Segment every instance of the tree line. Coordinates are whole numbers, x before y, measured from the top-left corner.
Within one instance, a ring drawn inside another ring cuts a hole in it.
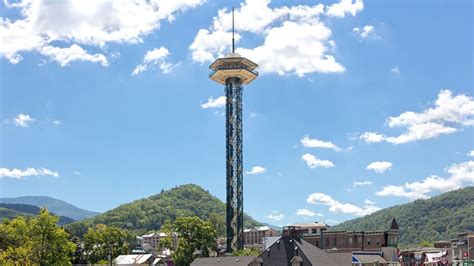
[[[86,230],[82,237],[73,234],[57,224],[59,218],[51,214],[43,207],[37,216],[29,217],[19,217],[9,220],[5,219],[0,225],[0,265],[29,265],[34,264],[45,265],[92,264],[105,264],[120,255],[129,254],[136,242],[136,236],[130,231],[113,226],[109,226],[102,224],[93,225]],[[210,252],[217,249],[217,230],[211,221],[204,221],[195,215],[191,217],[179,217],[172,223],[166,220],[160,231],[165,233],[167,237],[160,239],[159,248],[172,248],[172,255],[175,265],[188,265],[198,256],[209,256]],[[173,247],[173,243],[171,237],[175,232],[178,236],[177,247]]]

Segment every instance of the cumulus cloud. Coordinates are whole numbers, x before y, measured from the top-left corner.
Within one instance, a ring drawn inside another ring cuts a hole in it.
[[[400,71],[398,66],[396,66],[392,68],[391,71],[393,73],[396,75],[400,75]]]
[[[330,168],[335,167],[335,166],[331,161],[327,160],[323,160],[316,158],[314,155],[307,153],[300,158],[303,160],[304,160],[309,168],[319,168],[317,167]]]
[[[27,128],[33,123],[37,122],[37,119],[34,118],[27,114],[18,114],[18,115],[13,118],[12,117],[13,124],[19,127],[22,127]]]
[[[436,191],[441,192],[445,192],[461,188],[465,186],[474,185],[474,161],[468,161],[462,163],[454,164],[447,168],[445,171],[451,175],[447,177],[441,177],[434,175],[429,176],[420,181],[408,182],[403,185],[388,185],[383,187],[380,191],[376,192],[376,195],[383,196],[396,196],[408,198],[412,200],[429,198],[428,192],[429,193]]]
[[[263,167],[259,166],[253,166],[251,170],[246,172],[246,174],[253,175],[261,174],[265,173],[267,169]]]
[[[314,212],[310,210],[306,209],[299,209],[296,211],[296,215],[301,216],[312,217],[317,216],[321,216],[319,217],[323,216],[322,214]]]
[[[392,165],[394,165],[390,162],[382,161],[377,161],[369,164],[366,168],[366,170],[372,170],[377,173],[380,174],[384,173],[387,170],[391,169]]]
[[[329,141],[324,141],[316,139],[313,139],[308,136],[304,136],[300,141],[303,146],[309,148],[319,148],[332,149],[335,151],[341,151],[341,148]]]
[[[166,74],[171,72],[174,68],[176,66],[171,63],[167,62],[166,59],[170,54],[168,49],[164,47],[159,47],[161,48],[156,48],[152,50],[147,51],[143,58],[142,63],[136,66],[131,75],[136,75],[147,70],[151,67],[158,66],[162,72],[162,73]]]
[[[328,47],[335,47],[335,42],[331,38],[332,32],[321,19],[324,14],[325,5],[319,4],[312,6],[305,5],[277,7],[273,8],[269,7],[270,0],[246,0],[235,12],[235,30],[242,33],[254,34],[263,39],[263,43],[251,48],[237,48],[236,52],[250,59],[260,65],[260,73],[296,74],[301,77],[310,73],[336,73],[345,71],[344,67],[330,53]],[[200,29],[189,48],[192,53],[193,60],[201,63],[210,62],[230,51],[231,29],[231,10],[223,9],[218,11],[217,16],[213,18],[213,24],[207,29]],[[340,14],[340,7],[331,7],[329,14]],[[240,34],[236,34],[236,41],[240,41]],[[351,11],[343,11],[344,14]]]
[[[354,0],[354,2],[351,0],[341,0],[340,2],[336,3],[333,4],[327,7],[327,9],[326,14],[329,16],[333,16],[343,18],[348,13],[354,16],[359,12],[363,10],[364,6],[363,1],[361,0]]]
[[[221,96],[215,99],[212,97],[210,97],[206,103],[202,104],[201,103],[201,107],[204,109],[213,108],[220,108],[225,106],[226,104],[226,98],[225,96]]]
[[[277,211],[274,211],[268,215],[267,214],[267,218],[277,221],[281,221],[284,217],[285,216],[281,213]]]
[[[53,171],[49,169],[43,168],[36,169],[34,168],[26,168],[25,170],[17,169],[0,168],[0,178],[9,178],[22,179],[26,177],[33,176],[49,176],[58,177],[59,175],[57,171]]]
[[[472,150],[466,154],[469,155],[467,156],[474,157],[474,150]]]
[[[354,181],[353,183],[353,187],[364,186],[371,185],[372,183],[372,181]]]
[[[49,0],[41,1],[21,0],[16,3],[9,3],[5,0],[5,7],[9,9],[9,14],[18,11],[18,15],[10,17],[0,17],[0,55],[15,64],[22,60],[21,53],[32,52],[37,52],[57,61],[64,66],[69,62],[76,60],[97,62],[107,66],[105,55],[99,54],[92,55],[80,47],[86,45],[102,49],[111,43],[126,43],[133,44],[143,42],[142,38],[160,27],[161,21],[166,20],[172,22],[178,13],[202,4],[205,0],[186,0],[164,1],[154,0],[148,1],[144,0],[130,1],[123,0],[111,1],[87,1],[79,0],[57,1]],[[71,46],[68,48],[62,48],[58,45],[65,46]]]
[[[334,199],[330,196],[326,194],[322,193],[313,193],[307,198],[307,202],[311,204],[320,204],[324,205],[329,206],[329,210],[334,213],[339,213],[352,214],[358,216],[364,216],[380,210],[380,208],[369,204],[361,208],[355,205],[348,203],[342,203]]]
[[[352,30],[355,35],[361,39],[379,39],[380,37],[376,34],[375,29],[375,27],[371,25],[366,25],[361,28],[357,27],[356,27]]]
[[[374,132],[365,132],[359,138],[368,143],[376,143],[385,141],[394,144],[400,144],[435,138],[441,135],[450,134],[458,131],[460,127],[469,127],[474,125],[474,102],[473,98],[464,94],[455,95],[449,90],[442,90],[439,93],[434,107],[430,108],[418,113],[410,111],[402,113],[399,116],[387,118],[387,123],[390,128],[404,128],[407,130],[400,135],[395,137],[388,136]]]
[[[375,202],[368,199],[367,198],[364,202],[365,204],[370,205],[374,205],[375,203]]]
[[[82,61],[97,62],[104,66],[108,66],[108,61],[103,54],[93,54],[95,55],[90,54],[77,44],[73,44],[68,48],[60,48],[47,45],[40,48],[40,53],[45,56],[49,57],[52,60],[56,61],[63,67],[68,66],[70,62],[77,61]]]

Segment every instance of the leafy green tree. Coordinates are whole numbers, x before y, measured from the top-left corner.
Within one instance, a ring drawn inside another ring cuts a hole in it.
[[[422,240],[419,244],[420,247],[434,247],[433,243],[429,241],[426,240]]]
[[[120,255],[127,254],[129,249],[129,243],[133,236],[128,232],[119,228],[111,226],[107,226],[103,224],[99,224],[94,227],[90,228],[84,236],[84,253],[87,254],[86,257],[88,263],[97,263],[102,260],[108,260],[110,255],[112,259]]]
[[[16,218],[11,221],[5,221],[0,226],[0,260],[0,264],[28,264],[51,265],[64,265],[71,264],[72,255],[76,249],[76,245],[69,241],[70,235],[63,229],[56,225],[59,218],[48,213],[47,209],[41,209],[37,217],[27,220],[21,217]]]
[[[209,216],[208,221],[215,226],[217,233],[218,236],[220,237],[224,237],[226,234],[226,224],[224,215],[213,212],[214,213],[210,213]]]
[[[0,264],[16,264],[27,265],[32,264],[31,255],[32,246],[33,244],[30,237],[29,232],[29,226],[26,221],[23,217],[19,217],[10,221],[6,219],[0,226]]]
[[[174,230],[179,236],[178,248],[173,257],[175,265],[181,266],[190,265],[195,258],[197,253],[204,257],[209,256],[209,250],[216,248],[216,243],[217,233],[214,227],[210,222],[201,220],[199,217],[193,216],[195,217],[178,217],[174,224]]]
[[[233,252],[232,255],[235,256],[255,256],[253,257],[259,256],[262,252],[257,248],[245,248],[238,251]]]
[[[160,232],[166,234],[166,236],[164,237],[160,237],[158,245],[159,252],[159,250],[168,249],[172,250],[174,246],[173,243],[173,235],[174,233],[173,228],[173,224],[168,220],[166,220],[164,224],[161,227]]]

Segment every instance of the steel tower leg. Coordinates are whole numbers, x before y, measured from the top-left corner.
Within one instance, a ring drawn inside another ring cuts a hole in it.
[[[227,195],[226,224],[227,222],[227,253],[239,250],[243,248],[243,173],[242,128],[242,95],[243,89],[241,80],[238,78],[229,78],[226,82],[225,92],[226,96],[226,169]]]

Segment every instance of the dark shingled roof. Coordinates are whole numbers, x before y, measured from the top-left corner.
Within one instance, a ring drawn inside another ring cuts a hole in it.
[[[393,218],[391,222],[390,230],[391,229],[393,229],[398,230],[399,228],[398,224],[397,223],[395,218]]]
[[[191,266],[203,265],[230,266],[247,266],[256,259],[257,259],[257,257],[249,256],[238,256],[233,257],[229,256],[230,257],[214,257],[196,258],[191,264]]]
[[[304,265],[312,265],[317,266],[321,265],[328,266],[344,266],[351,265],[350,260],[347,263],[341,264],[336,263],[329,254],[306,241],[300,238],[291,236],[283,236],[259,256],[263,259],[263,265],[280,266],[284,266],[291,265],[291,260],[296,256],[302,259]]]

